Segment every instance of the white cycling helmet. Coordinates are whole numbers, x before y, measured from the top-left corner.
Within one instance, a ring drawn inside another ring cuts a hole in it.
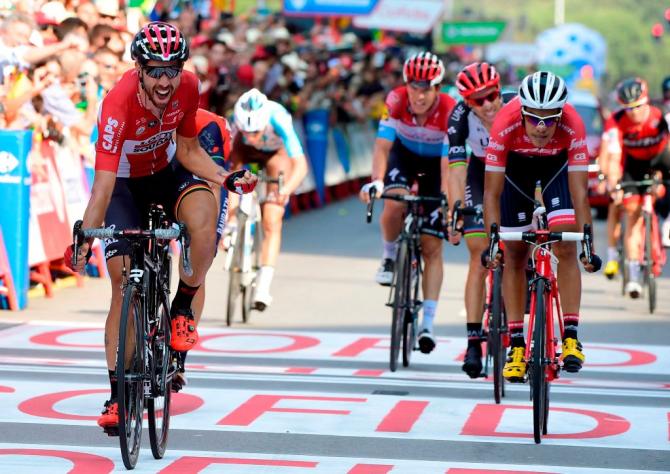
[[[519,88],[519,95],[521,103],[524,107],[528,107],[538,109],[562,109],[567,100],[568,91],[564,80],[560,77],[548,71],[538,71],[524,78]]]
[[[234,107],[234,120],[238,129],[244,132],[255,132],[265,130],[270,118],[270,113],[268,105],[268,98],[258,90],[254,88],[248,91],[239,97]]]

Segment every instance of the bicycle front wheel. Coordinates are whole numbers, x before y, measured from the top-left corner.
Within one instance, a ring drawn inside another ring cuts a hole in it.
[[[117,356],[117,375],[120,447],[124,465],[128,469],[134,469],[140,453],[144,404],[144,376],[145,368],[143,340],[143,319],[144,303],[138,287],[134,285],[128,285],[125,290],[119,328],[119,340]]]
[[[240,212],[238,216],[237,235],[232,247],[228,250],[233,252],[229,274],[227,309],[226,320],[227,326],[231,326],[234,321],[239,307],[243,302],[242,283],[242,270],[243,256],[245,241],[245,230],[247,216]]]
[[[622,215],[620,226],[619,251],[619,266],[621,273],[622,277],[621,286],[621,293],[624,297],[626,294],[625,288],[629,280],[629,272],[625,242],[624,238],[626,230],[626,217]]]
[[[545,373],[545,348],[546,300],[545,288],[546,282],[540,278],[536,283],[535,290],[535,308],[532,309],[535,315],[533,331],[533,343],[531,353],[530,376],[532,403],[533,401],[533,417],[534,439],[536,444],[541,443],[542,434],[547,432],[544,427],[546,395],[547,383]]]
[[[644,214],[645,232],[644,268],[644,276],[643,274],[644,283],[647,288],[648,301],[650,314],[654,313],[656,306],[656,283],[655,276],[653,272],[654,261],[653,242],[653,234],[656,230],[652,224],[652,216],[646,213]]]
[[[493,373],[494,397],[496,404],[500,404],[502,397],[504,397],[504,379],[502,372],[506,358],[505,347],[503,339],[506,325],[502,295],[502,271],[499,267],[498,269],[493,270],[493,278],[491,302],[490,313],[490,320],[487,345],[489,353],[493,360]]]
[[[249,285],[242,285],[242,320],[244,323],[248,323],[253,305],[253,295],[256,287],[257,281],[256,281],[260,267],[260,260],[262,240],[262,227],[260,221],[255,221],[253,225],[253,232],[251,253],[248,257],[252,266],[251,270],[253,277]]]
[[[408,306],[411,270],[411,263],[409,260],[409,250],[407,240],[402,240],[399,247],[394,276],[394,289],[393,312],[391,330],[390,361],[390,370],[394,373],[397,369],[400,347],[403,336],[403,329],[405,321],[405,316]]]
[[[149,341],[152,358],[151,370],[152,384],[156,390],[147,401],[148,421],[151,450],[155,459],[163,458],[167,445],[170,420],[171,389],[174,370],[172,363],[172,352],[170,348],[170,337],[171,325],[169,308],[165,299],[161,300],[157,309],[157,316],[153,334]]]

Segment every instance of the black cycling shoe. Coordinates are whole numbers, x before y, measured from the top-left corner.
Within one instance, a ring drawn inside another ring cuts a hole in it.
[[[480,345],[473,346],[468,347],[464,358],[464,362],[462,366],[462,369],[470,378],[474,379],[480,377],[483,368],[482,361],[482,351]]]
[[[418,342],[420,350],[423,354],[428,354],[433,351],[436,345],[436,342],[431,332],[427,329],[422,329],[418,336]]]

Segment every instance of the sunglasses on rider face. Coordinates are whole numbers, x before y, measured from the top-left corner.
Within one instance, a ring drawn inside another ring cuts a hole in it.
[[[154,79],[160,79],[163,75],[167,75],[168,79],[173,79],[179,75],[182,71],[182,66],[144,66],[143,69],[148,76]]]
[[[473,104],[477,106],[483,106],[487,101],[492,103],[496,101],[500,96],[500,92],[496,90],[483,97],[479,98],[470,98],[469,101]]]
[[[543,117],[544,116],[539,116],[526,111],[522,110],[523,115],[533,127],[537,127],[541,125],[547,128],[551,127],[559,121],[562,115],[562,111],[557,114],[552,115]]]

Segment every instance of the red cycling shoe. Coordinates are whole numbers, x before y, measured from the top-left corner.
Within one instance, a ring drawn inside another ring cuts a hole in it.
[[[173,315],[171,324],[172,330],[170,345],[176,351],[189,351],[197,342],[199,337],[196,327],[194,318],[191,310],[177,310],[175,315]]]
[[[112,399],[105,402],[104,409],[101,414],[97,421],[97,424],[106,431],[112,429],[118,429],[119,420],[118,409],[118,404],[116,400]]]

